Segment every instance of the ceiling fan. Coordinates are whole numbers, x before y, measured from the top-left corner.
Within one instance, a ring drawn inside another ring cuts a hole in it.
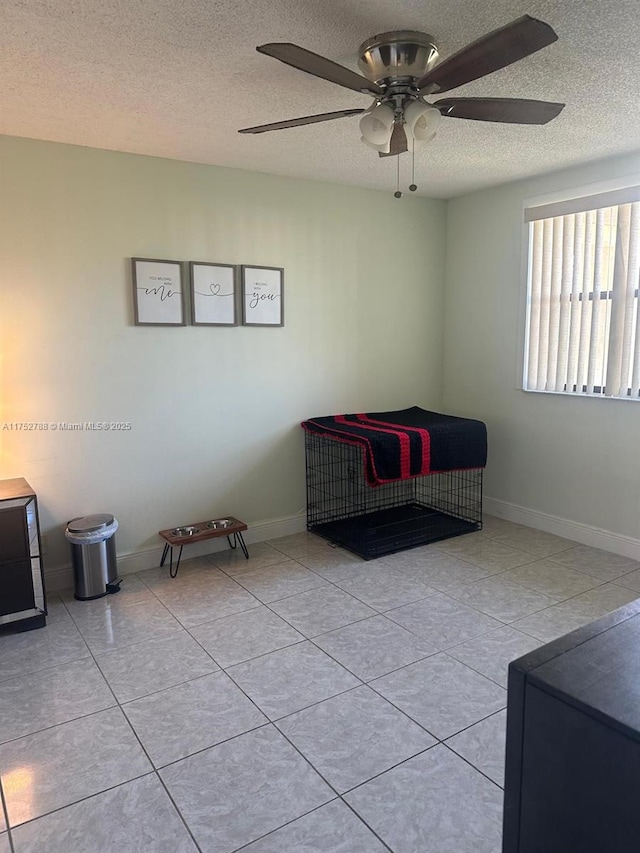
[[[529,124],[546,124],[560,113],[565,104],[525,99],[462,97],[446,98],[430,103],[425,97],[443,93],[514,63],[555,42],[558,38],[552,27],[541,20],[525,15],[505,26],[489,33],[439,63],[437,48],[431,36],[421,32],[405,30],[383,33],[367,39],[360,47],[358,64],[365,77],[324,57],[291,43],[270,43],[256,47],[257,51],[313,75],[358,92],[375,97],[369,109],[350,109],[308,116],[241,129],[240,133],[261,133],[361,114],[360,127],[363,142],[378,150],[380,156],[394,156],[408,151],[408,137],[414,144],[432,140],[440,116],[484,121]]]

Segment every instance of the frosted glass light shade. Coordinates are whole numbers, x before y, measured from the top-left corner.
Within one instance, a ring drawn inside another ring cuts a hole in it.
[[[395,114],[392,108],[384,104],[378,104],[365,112],[362,116],[359,123],[360,130],[362,135],[361,139],[366,144],[378,150],[388,150],[390,140],[393,128],[395,118]]]
[[[361,136],[361,141],[369,147],[374,149],[382,153],[388,154],[390,151],[390,138],[383,144],[379,145],[375,145],[367,141],[364,136]]]
[[[441,117],[440,111],[436,108],[413,100],[405,109],[404,113],[405,129],[408,139],[412,139],[417,143],[425,143],[431,140],[435,135],[437,126]]]

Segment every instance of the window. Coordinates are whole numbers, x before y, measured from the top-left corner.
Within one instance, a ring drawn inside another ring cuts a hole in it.
[[[529,227],[527,321],[524,379],[525,390],[640,399],[640,314],[639,310],[640,266],[640,186],[525,209],[525,220]]]

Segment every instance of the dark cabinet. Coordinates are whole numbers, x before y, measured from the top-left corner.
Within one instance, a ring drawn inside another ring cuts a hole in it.
[[[640,849],[640,599],[509,664],[503,853],[637,853]]]
[[[0,627],[9,626],[22,630],[39,627],[45,625],[46,607],[43,565],[42,564],[37,497],[25,479],[0,480]]]

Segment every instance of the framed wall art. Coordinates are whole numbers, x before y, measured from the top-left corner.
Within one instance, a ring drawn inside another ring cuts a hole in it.
[[[284,326],[284,270],[280,268],[242,265],[242,324],[248,326]]]
[[[192,324],[197,325],[230,326],[237,326],[237,296],[236,291],[237,269],[235,265],[195,262],[189,262]]]
[[[174,325],[181,326],[186,325],[185,297],[182,278],[182,262],[177,261],[136,258],[132,258],[132,270],[135,325],[170,326]]]

